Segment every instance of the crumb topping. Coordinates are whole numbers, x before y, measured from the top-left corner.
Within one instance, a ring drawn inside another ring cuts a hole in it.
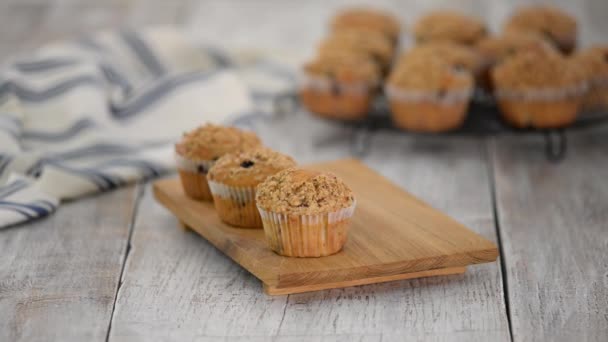
[[[268,178],[258,186],[256,198],[257,205],[264,210],[281,213],[300,214],[314,214],[332,212],[351,206],[355,200],[352,190],[336,176],[330,173],[324,173],[303,169],[292,168],[280,172]]]
[[[573,17],[557,8],[544,5],[536,5],[522,8],[515,12],[505,24],[505,31],[516,31],[520,30],[536,32],[556,42],[562,42],[565,40],[572,41],[576,39],[577,23]]]
[[[595,79],[604,80],[608,78],[608,45],[604,46],[594,46],[579,52],[573,57],[578,61],[581,68],[583,68],[588,79]]]
[[[368,8],[352,8],[343,11],[334,17],[331,25],[334,30],[338,30],[344,28],[359,28],[375,30],[384,34],[394,40],[398,37],[400,30],[400,23],[395,17],[388,13]]]
[[[585,78],[585,74],[579,63],[573,59],[564,57],[555,53],[523,52],[507,59],[493,69],[492,76],[494,83],[499,87],[506,90],[529,90],[541,88],[559,88],[577,86],[584,82]]]
[[[429,91],[441,93],[452,90],[459,90],[470,89],[473,85],[473,78],[470,72],[463,69],[456,68],[440,58],[435,56],[428,56],[414,55],[401,61],[398,67],[394,69],[389,77],[388,84],[397,88],[418,91]]]
[[[463,68],[470,72],[475,73],[479,72],[482,66],[480,55],[473,49],[466,46],[446,41],[439,41],[417,46],[407,52],[401,57],[400,62],[412,58],[427,58],[438,57],[445,61],[450,65],[456,68]]]
[[[236,153],[228,153],[219,159],[210,170],[207,176],[209,180],[220,182],[233,186],[254,186],[260,183],[270,176],[282,170],[296,166],[296,162],[291,157],[267,148],[262,147]]]
[[[476,48],[486,61],[489,64],[493,64],[502,60],[519,52],[530,51],[552,51],[557,52],[551,43],[546,40],[542,36],[532,32],[511,32],[498,36],[488,37],[481,40],[477,43]]]
[[[389,39],[383,34],[367,29],[358,29],[343,29],[331,33],[329,37],[323,40],[318,50],[320,55],[330,54],[334,51],[348,51],[361,52],[369,56],[381,64],[385,65],[390,63],[393,53],[393,47]]]
[[[245,150],[262,145],[260,139],[252,132],[244,131],[237,128],[214,125],[208,123],[184,134],[180,142],[176,144],[175,149],[178,154],[188,159],[196,161],[207,160],[215,160],[227,153]]]
[[[487,33],[485,26],[481,21],[476,18],[463,15],[459,13],[447,10],[437,10],[421,18],[414,26],[414,33],[418,43],[425,43],[431,41],[451,41],[462,44],[469,45],[473,44]]]
[[[376,83],[380,78],[380,70],[378,64],[365,56],[347,53],[342,55],[319,56],[313,61],[304,66],[305,72],[311,75],[326,77],[340,82],[349,83]]]

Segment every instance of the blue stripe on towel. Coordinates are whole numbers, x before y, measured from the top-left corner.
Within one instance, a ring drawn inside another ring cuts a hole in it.
[[[27,73],[44,72],[56,69],[74,65],[80,62],[76,59],[72,58],[60,57],[52,57],[43,59],[17,62],[13,65],[17,70],[23,73]]]
[[[167,73],[165,68],[158,58],[155,55],[152,50],[147,44],[136,32],[128,30],[121,31],[121,36],[125,42],[139,59],[142,64],[154,75],[159,77]]]
[[[67,140],[72,138],[87,130],[96,126],[96,123],[92,120],[88,118],[84,118],[77,121],[71,126],[59,132],[31,131],[22,131],[22,139],[35,140],[46,141],[51,142],[55,142]]]
[[[27,187],[28,183],[22,180],[18,180],[11,183],[0,188],[0,198],[5,198],[26,187]]]
[[[11,202],[6,202],[6,204],[0,202],[0,210],[8,210],[16,212],[24,216],[25,217],[29,220],[36,218],[36,217],[24,210],[19,206],[18,206]]]
[[[64,80],[42,90],[32,89],[27,86],[10,81],[0,84],[0,96],[12,92],[17,95],[19,99],[31,102],[42,102],[61,95],[77,87],[85,85],[100,87],[104,85],[104,84],[100,78],[89,75],[81,75],[70,79]]]
[[[156,83],[151,87],[142,93],[130,99],[125,104],[111,104],[111,110],[113,115],[118,118],[125,118],[130,117],[142,111],[158,101],[162,100],[165,96],[181,86],[197,82],[202,82],[207,80],[218,73],[217,69],[212,71],[181,74],[180,76],[167,78]]]

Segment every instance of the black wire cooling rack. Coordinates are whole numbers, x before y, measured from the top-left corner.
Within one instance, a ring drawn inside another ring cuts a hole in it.
[[[566,132],[594,127],[601,124],[608,123],[608,112],[601,112],[585,113],[578,118],[576,122],[566,128],[554,129],[520,129],[512,127],[502,121],[496,104],[492,96],[482,91],[476,91],[472,100],[467,117],[462,127],[457,130],[439,134],[447,137],[452,136],[484,136],[504,134],[538,134],[544,136],[545,152],[547,160],[554,162],[559,162],[567,156],[567,137]],[[360,157],[366,154],[369,140],[373,132],[380,130],[398,130],[411,135],[426,135],[438,133],[421,133],[404,131],[394,126],[391,119],[387,101],[384,96],[377,96],[370,113],[365,119],[358,121],[339,121],[343,124],[352,127],[357,131],[351,143],[353,152]],[[275,112],[284,114],[294,112],[300,105],[297,95],[293,93],[289,93],[276,98],[275,107]]]

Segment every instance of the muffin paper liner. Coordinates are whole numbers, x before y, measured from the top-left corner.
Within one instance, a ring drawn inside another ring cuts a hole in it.
[[[334,82],[331,78],[315,76],[305,75],[300,77],[299,85],[300,89],[311,89],[328,91],[332,91],[335,89],[339,89],[343,93],[354,93],[358,94],[369,93],[373,89],[377,87],[377,82],[365,83],[367,82],[362,82],[350,84],[346,84],[338,82]]]
[[[208,180],[209,186],[214,199],[214,203],[219,216],[226,223],[236,226],[250,228],[262,228],[262,222],[255,203],[256,187],[236,187],[213,181]]]
[[[565,98],[581,96],[590,89],[588,82],[584,82],[570,87],[556,88],[535,89],[527,90],[506,90],[496,89],[494,94],[497,99],[527,101],[550,101],[561,100]]]
[[[178,170],[188,171],[189,172],[206,174],[213,165],[216,162],[211,160],[206,160],[196,161],[188,159],[176,153],[175,155],[176,166]],[[204,170],[204,172],[200,171]]]
[[[472,96],[473,92],[473,88],[458,90],[453,90],[442,93],[435,91],[427,91],[401,90],[387,84],[384,89],[389,100],[394,100],[406,102],[434,102],[448,105],[449,104],[458,103],[469,100]]]
[[[303,215],[280,213],[265,210],[257,206],[261,216],[267,241],[271,249],[281,255],[300,257],[318,257],[334,254],[341,250],[346,240],[351,218],[355,212],[356,201],[351,206],[333,212],[310,215]]]

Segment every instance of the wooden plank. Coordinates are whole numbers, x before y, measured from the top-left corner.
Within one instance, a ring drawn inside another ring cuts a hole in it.
[[[608,288],[607,284],[608,210],[608,146],[605,141],[608,130],[604,128],[586,133],[581,132],[569,133],[569,150],[565,160],[557,165],[545,160],[542,136],[525,137],[506,137],[498,139],[493,149],[496,184],[496,199],[507,274],[511,319],[515,341],[577,340],[590,341],[606,341],[608,334]]]
[[[105,341],[125,254],[137,192],[133,186],[123,189],[65,204],[54,215],[36,222],[0,231],[0,249],[2,256],[0,260],[0,341],[54,340],[69,341]]]
[[[340,253],[322,258],[285,258],[271,251],[268,247],[263,230],[234,228],[222,222],[217,215],[212,203],[193,200],[186,196],[178,178],[159,181],[154,184],[155,197],[183,222],[265,283],[272,292],[290,293],[289,288],[296,288],[299,293],[305,288],[322,289],[371,283],[375,280],[386,281],[395,276],[406,278],[415,278],[416,272],[438,270],[439,274],[446,274],[443,268],[462,267],[474,264],[494,261],[499,253],[495,245],[404,191],[353,158],[337,161],[314,164],[307,168],[334,173],[343,179],[353,190],[357,198],[357,208],[353,217],[348,241]],[[423,276],[435,275],[431,271],[423,274]]]

